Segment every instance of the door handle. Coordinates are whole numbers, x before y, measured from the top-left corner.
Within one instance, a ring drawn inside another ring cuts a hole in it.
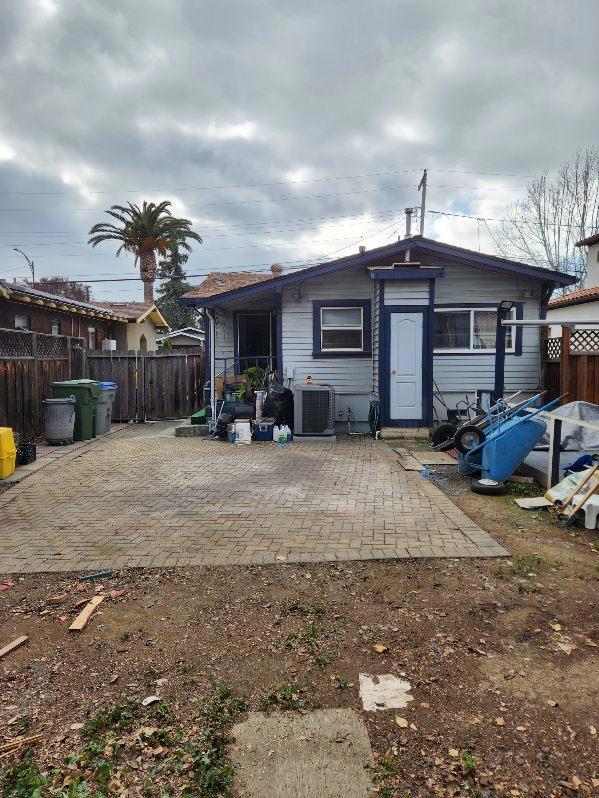
[[[396,376],[397,373],[395,369],[390,372],[390,373],[392,376]]]

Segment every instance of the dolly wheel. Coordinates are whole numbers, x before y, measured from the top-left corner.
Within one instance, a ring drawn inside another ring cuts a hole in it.
[[[493,495],[497,496],[505,493],[506,489],[504,482],[497,481],[486,478],[476,480],[471,480],[471,488],[472,492],[482,495]]]
[[[479,428],[473,425],[464,425],[458,429],[454,437],[455,448],[462,454],[466,454],[473,449],[485,441],[486,437],[484,432]]]

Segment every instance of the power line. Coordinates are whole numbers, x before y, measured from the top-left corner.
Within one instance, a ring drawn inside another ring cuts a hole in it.
[[[88,191],[89,194],[104,195],[120,192],[125,193],[147,193],[189,191],[200,191],[271,187],[283,185],[291,185],[346,180],[363,179],[377,177],[396,176],[394,175],[423,172],[422,167],[413,169],[397,170],[382,172],[367,173],[356,175],[333,176],[247,184],[232,184],[204,186],[157,188],[131,189],[121,189]],[[433,169],[428,169],[429,173],[450,174],[462,174],[486,176],[494,176],[531,179],[534,175],[527,175],[511,173],[476,171]],[[10,192],[0,192],[0,196],[18,195],[27,196],[62,196],[71,193],[67,191],[18,191]]]
[[[505,222],[511,224],[517,224],[513,220],[504,218],[494,217],[486,217],[436,210],[428,210],[427,213],[446,216],[471,219],[477,221],[486,221]],[[580,225],[576,224],[561,224],[549,222],[546,222],[547,225],[568,228],[580,228]]]

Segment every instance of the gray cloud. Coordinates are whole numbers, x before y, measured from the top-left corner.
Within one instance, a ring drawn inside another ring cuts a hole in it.
[[[329,255],[388,225],[365,241],[368,245],[383,244],[400,226],[403,206],[419,202],[415,169],[430,168],[429,208],[500,217],[525,185],[526,179],[435,171],[444,170],[530,174],[553,167],[579,147],[597,143],[598,5],[590,0],[569,4],[426,0],[415,5],[388,0],[289,3],[110,0],[4,0],[0,48],[0,274],[26,274],[10,246],[20,245],[36,259],[39,274],[133,274],[132,260],[114,259],[110,245],[91,251],[83,244],[89,228],[112,202],[173,198],[177,210],[192,217],[206,241],[190,258],[190,269],[197,272]],[[429,216],[428,233],[476,247],[479,233],[475,222]],[[134,283],[97,286],[97,298],[140,296],[140,287]],[[326,177],[391,172],[372,177],[317,182]],[[201,190],[210,187],[267,183],[283,185]],[[491,250],[494,244],[483,228],[481,244]]]

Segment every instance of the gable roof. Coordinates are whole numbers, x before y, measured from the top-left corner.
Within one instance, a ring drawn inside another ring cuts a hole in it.
[[[6,299],[12,299],[23,302],[36,304],[65,312],[77,312],[89,315],[99,315],[109,319],[125,322],[126,318],[117,311],[104,306],[104,303],[99,302],[95,304],[78,301],[58,294],[54,294],[39,290],[23,282],[15,283],[0,279],[0,295]]]
[[[410,260],[421,260],[423,255],[431,255],[462,264],[538,279],[552,285],[563,286],[575,283],[577,278],[551,269],[534,266],[429,239],[419,235],[370,250],[301,269],[277,276],[235,272],[236,273],[212,273],[198,286],[181,297],[182,304],[200,307],[211,307],[225,300],[247,296],[271,289],[279,290],[282,286],[315,277],[333,273],[343,269],[361,265],[367,267],[384,262],[410,251]],[[230,275],[247,279],[232,287],[226,278]]]
[[[553,298],[549,301],[548,306],[549,310],[557,308],[599,301],[599,286],[582,289]]]
[[[178,336],[187,337],[195,340],[202,341],[205,339],[205,334],[203,330],[193,327],[187,327],[177,330],[172,330],[165,334],[157,336],[157,340],[162,341],[166,339],[171,339]]]
[[[126,302],[116,302],[105,301],[97,303],[102,307],[109,309],[125,318],[129,321],[134,321],[140,324],[145,318],[150,317],[156,326],[163,327],[170,329],[168,324],[158,309],[155,303],[130,301]]]

